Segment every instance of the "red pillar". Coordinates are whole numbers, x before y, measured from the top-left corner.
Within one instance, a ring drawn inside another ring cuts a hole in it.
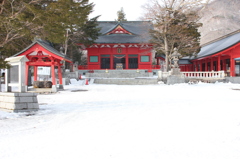
[[[205,71],[208,71],[208,59],[205,59]]]
[[[29,66],[26,62],[25,73],[25,77],[26,81],[25,79],[25,85],[28,86],[28,76]]]
[[[62,73],[61,68],[59,63],[58,65],[58,74],[59,80],[59,84],[62,85]]]
[[[128,69],[129,65],[128,54],[126,54],[125,59],[126,66],[125,69]]]
[[[114,68],[113,65],[114,58],[112,54],[110,56],[110,69],[113,69]],[[112,49],[111,48],[111,50],[112,50]]]
[[[55,74],[54,64],[52,64],[51,67],[52,81],[53,85],[56,85],[56,81]]]
[[[34,81],[37,81],[37,76],[38,66],[34,66]]]
[[[217,66],[218,70],[216,71],[221,71],[221,55],[218,56],[218,60],[217,64],[218,62],[218,68]]]
[[[233,59],[231,55],[230,64],[231,62],[230,67],[230,75],[231,77],[235,77],[235,62],[234,57]]]

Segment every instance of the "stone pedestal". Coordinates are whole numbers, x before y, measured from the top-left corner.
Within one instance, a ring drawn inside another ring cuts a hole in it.
[[[185,83],[185,79],[182,75],[179,68],[172,68],[170,72],[171,75],[167,77],[167,84],[169,85],[176,84]]]
[[[171,71],[171,75],[180,76],[181,76],[181,73],[180,68],[172,68]]]
[[[64,89],[63,85],[59,84],[59,88],[57,89],[63,90]]]
[[[185,78],[180,75],[171,75],[167,77],[167,84],[169,85],[176,84],[185,83]]]
[[[57,92],[57,86],[56,85],[52,85],[52,92]]]
[[[0,109],[2,109],[11,112],[22,112],[37,111],[39,108],[37,97],[37,93],[19,93],[21,92],[15,93],[11,92],[8,92],[4,93],[0,93]]]

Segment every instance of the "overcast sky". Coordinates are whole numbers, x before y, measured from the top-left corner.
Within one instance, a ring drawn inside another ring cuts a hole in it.
[[[119,1],[113,0],[89,0],[89,2],[93,2],[95,4],[94,11],[90,16],[91,17],[98,16],[96,15],[101,15],[101,17],[97,20],[102,21],[113,21],[117,19],[117,11],[118,11],[123,7],[124,12],[126,15],[126,19],[129,21],[134,21],[139,20],[139,17],[141,17],[143,12],[142,6],[148,2],[148,0],[117,0]]]

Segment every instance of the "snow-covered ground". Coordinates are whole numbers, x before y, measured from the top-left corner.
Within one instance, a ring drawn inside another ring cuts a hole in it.
[[[0,158],[3,159],[240,159],[240,105],[239,103],[240,91],[231,88],[240,88],[240,85],[228,83],[207,84],[201,83],[193,85],[184,84],[172,85],[133,85],[129,86],[125,85],[99,85],[93,84],[84,86],[76,82],[76,83],[65,87],[66,90],[55,94],[45,95],[46,94],[38,95],[38,99],[40,106],[40,110],[35,113],[8,113],[0,111]]]

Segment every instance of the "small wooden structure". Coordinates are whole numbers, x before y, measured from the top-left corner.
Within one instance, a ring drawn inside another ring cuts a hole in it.
[[[29,61],[27,62],[26,63],[26,72],[25,70],[26,86],[28,83],[28,79],[29,67],[32,66],[34,67],[34,81],[37,81],[37,77],[38,67],[41,66],[46,66],[51,67],[52,83],[53,83],[52,88],[53,92],[57,90],[57,85],[55,73],[55,68],[58,68],[59,87],[63,88],[63,84],[61,67],[64,63],[64,61],[71,63],[72,63],[71,59],[67,57],[66,56],[66,55],[58,51],[51,46],[48,42],[41,40],[35,40],[33,43],[26,48],[20,52],[12,56],[14,57],[19,56],[23,56],[25,55]]]

